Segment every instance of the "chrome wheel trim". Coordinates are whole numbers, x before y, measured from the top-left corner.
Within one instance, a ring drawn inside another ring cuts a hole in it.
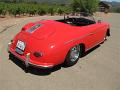
[[[72,62],[76,62],[74,61],[78,60],[80,53],[80,46],[78,45],[74,47],[70,50],[70,59]]]

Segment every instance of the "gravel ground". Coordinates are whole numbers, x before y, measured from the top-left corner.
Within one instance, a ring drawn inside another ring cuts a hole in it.
[[[50,71],[53,73],[49,73],[49,71],[47,71],[35,68],[30,68],[29,73],[25,73],[23,69],[23,65],[15,58],[10,59],[9,61],[9,56],[6,50],[7,50],[7,43],[14,37],[16,33],[18,33],[23,25],[31,21],[34,21],[42,19],[52,19],[63,18],[60,16],[49,16],[35,17],[27,18],[11,19],[1,20],[0,23],[0,90],[51,90],[120,90],[120,39],[119,41],[120,35],[120,22],[119,17],[120,19],[120,14],[111,14],[107,15],[102,15],[102,17],[98,17],[104,21],[109,22],[111,25],[111,37],[103,44],[90,51],[85,57],[81,58],[80,59],[79,61],[75,66],[67,68],[60,67],[60,66],[55,68]]]

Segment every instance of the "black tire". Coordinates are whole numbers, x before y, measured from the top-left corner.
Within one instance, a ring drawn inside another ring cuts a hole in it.
[[[69,50],[69,51],[66,57],[64,64],[65,67],[69,67],[75,65],[78,61],[80,57],[82,57],[83,54],[82,53],[83,49],[82,51],[82,46],[81,45],[77,45],[73,47]],[[77,57],[76,56],[74,61],[73,58],[71,58],[72,56],[71,57],[71,53],[75,47],[76,49],[77,47],[79,55]]]
[[[107,39],[107,37],[111,36],[110,35],[110,30],[108,29],[106,33],[106,35],[104,39],[105,42]]]
[[[12,54],[10,52],[9,55],[9,60],[10,60],[16,57]]]
[[[25,73],[28,73],[29,71],[29,67],[26,67],[25,65],[24,69]]]
[[[107,33],[108,38],[111,34],[110,33],[110,29],[109,30],[108,28]]]
[[[99,43],[102,44],[107,40],[107,35],[108,37],[107,33],[108,35],[108,31],[107,31],[104,38],[103,42]]]

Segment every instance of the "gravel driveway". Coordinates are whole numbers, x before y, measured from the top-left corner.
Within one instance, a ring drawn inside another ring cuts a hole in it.
[[[89,52],[88,53],[85,57],[81,58],[80,59],[79,61],[75,66],[67,68],[61,67],[56,67],[50,71],[53,73],[49,73],[49,71],[34,68],[30,67],[29,73],[25,73],[23,69],[25,67],[15,58],[11,58],[9,61],[9,56],[6,50],[7,50],[7,43],[13,38],[16,33],[18,33],[23,25],[31,21],[34,21],[42,19],[52,19],[63,18],[60,16],[46,16],[38,17],[24,18],[14,19],[2,20],[0,23],[0,90],[120,90],[120,19],[120,14],[108,14],[110,15],[105,15],[102,17],[98,17],[100,18],[104,21],[109,22],[111,25],[111,37],[103,44],[95,48]]]

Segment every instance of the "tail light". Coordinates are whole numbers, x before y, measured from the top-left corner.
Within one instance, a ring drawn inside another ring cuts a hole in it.
[[[40,52],[34,52],[33,56],[34,55],[36,57],[42,57],[44,55]]]

